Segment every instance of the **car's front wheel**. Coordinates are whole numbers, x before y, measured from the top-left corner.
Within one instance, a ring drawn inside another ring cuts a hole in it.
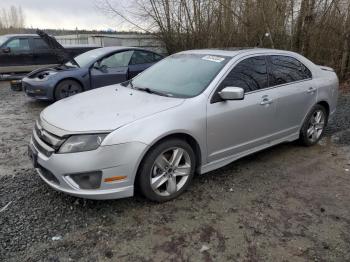
[[[56,87],[55,90],[55,100],[57,101],[62,99],[82,92],[83,90],[81,84],[76,81],[71,79],[61,81]]]
[[[300,140],[303,145],[310,146],[316,144],[321,138],[324,132],[324,130],[327,124],[328,119],[328,115],[326,110],[322,105],[318,104],[312,108],[312,109],[307,116],[303,125],[300,132]]]
[[[170,139],[162,142],[153,147],[144,158],[140,166],[138,174],[138,181],[141,192],[144,196],[153,201],[162,202],[170,200],[175,198],[184,192],[189,185],[194,174],[196,164],[194,152],[190,145],[185,141],[178,139]]]

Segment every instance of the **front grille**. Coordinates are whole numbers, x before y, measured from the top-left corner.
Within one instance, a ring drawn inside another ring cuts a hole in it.
[[[58,185],[60,184],[59,181],[50,171],[39,165],[39,168],[40,172],[44,178],[53,183]]]
[[[42,128],[38,121],[37,121],[34,129],[38,137],[48,145],[53,148],[56,149],[57,149],[61,146],[64,141],[65,140],[47,131]]]
[[[52,150],[51,152],[45,148],[40,144],[38,143],[36,138],[33,135],[32,140],[34,145],[39,151],[40,152],[43,154],[48,157],[52,155],[51,154],[54,152]]]
[[[32,139],[35,146],[38,150],[46,156],[48,157],[53,153],[63,144],[64,141],[65,140],[43,129],[39,122],[37,121],[34,128],[33,133],[33,135]]]

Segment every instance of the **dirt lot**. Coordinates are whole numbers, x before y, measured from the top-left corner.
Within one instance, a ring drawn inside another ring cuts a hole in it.
[[[26,149],[33,124],[39,113],[48,104],[32,101],[20,92],[12,92],[6,83],[0,83],[0,261],[77,261],[113,260],[118,261],[345,261],[350,261],[350,92],[343,92],[340,98],[337,116],[329,125],[326,137],[316,146],[309,148],[301,147],[296,143],[284,144],[245,158],[218,170],[195,178],[189,191],[174,201],[163,204],[150,203],[139,196],[128,199],[109,201],[86,201],[55,192],[43,183],[32,168],[26,154]]]

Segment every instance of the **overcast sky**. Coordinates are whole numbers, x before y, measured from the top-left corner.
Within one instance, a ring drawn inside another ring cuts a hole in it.
[[[118,30],[126,30],[125,26],[117,22],[117,21],[97,10],[95,4],[97,0],[0,0],[0,8],[7,8],[11,5],[22,7],[25,17],[26,27],[58,29],[74,29],[77,27],[80,29],[90,29],[105,30],[109,29]],[[118,0],[122,2],[126,0]]]

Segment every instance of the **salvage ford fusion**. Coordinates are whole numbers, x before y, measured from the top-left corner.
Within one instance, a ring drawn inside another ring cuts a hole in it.
[[[187,51],[173,55],[156,64],[135,78],[121,84],[104,87],[61,100],[43,110],[35,126],[29,148],[30,157],[41,178],[54,189],[76,196],[93,199],[112,199],[132,196],[136,187],[148,198],[154,201],[166,201],[177,197],[188,187],[195,172],[205,173],[223,166],[239,158],[277,144],[299,139],[304,145],[313,145],[319,141],[329,118],[334,115],[338,93],[338,78],[331,68],[318,66],[300,55],[285,51],[258,49],[246,49],[233,51],[203,50]]]

